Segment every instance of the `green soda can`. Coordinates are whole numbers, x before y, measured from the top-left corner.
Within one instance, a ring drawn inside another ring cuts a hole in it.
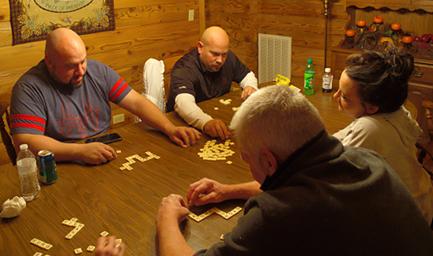
[[[56,182],[57,178],[56,163],[55,164],[54,154],[51,152],[47,150],[40,150],[38,153],[39,178],[40,182],[41,182],[45,184],[51,184],[55,182]]]

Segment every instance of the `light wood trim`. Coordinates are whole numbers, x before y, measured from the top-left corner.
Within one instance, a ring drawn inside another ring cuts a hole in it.
[[[205,4],[205,0],[199,0],[199,19],[200,33],[201,35],[204,31],[206,27],[206,13]]]

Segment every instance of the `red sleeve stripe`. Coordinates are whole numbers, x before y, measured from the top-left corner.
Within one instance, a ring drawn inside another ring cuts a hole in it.
[[[129,85],[125,82],[122,86],[114,96],[110,98],[111,101],[115,101],[123,92],[124,91],[128,88]]]
[[[109,98],[111,99],[113,95],[118,88],[122,83],[124,80],[121,76],[117,82],[116,82],[112,88],[109,93]]]
[[[12,122],[18,122],[23,120],[27,120],[37,122],[43,125],[47,124],[46,123],[46,120],[40,117],[26,114],[14,114],[10,116],[12,117],[11,118]]]
[[[44,132],[45,128],[41,126],[36,124],[26,123],[12,123],[11,127],[14,128],[29,128],[38,130],[42,132]]]

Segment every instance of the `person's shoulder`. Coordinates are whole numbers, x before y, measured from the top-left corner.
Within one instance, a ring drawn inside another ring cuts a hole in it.
[[[192,49],[177,60],[174,66],[173,67],[173,71],[174,69],[185,68],[192,68],[198,65],[198,52],[196,48],[194,48]]]
[[[369,135],[380,133],[383,129],[384,124],[385,126],[385,121],[381,118],[375,115],[370,115],[372,116],[366,116],[360,117],[353,121],[351,125],[352,132],[356,132],[364,134],[371,134]]]
[[[194,77],[201,73],[199,58],[198,54],[197,49],[192,49],[192,50],[179,59],[175,64],[172,69],[171,74],[173,76],[181,79]]]
[[[21,76],[16,82],[13,89],[18,88],[22,89],[25,88],[29,89],[34,88],[38,88],[38,84],[43,80],[44,80],[48,79],[48,75],[44,70],[44,65],[43,60],[36,65],[32,67],[23,74]]]
[[[227,53],[227,57],[226,62],[233,63],[233,64],[237,62],[241,62],[240,61],[236,54],[231,50],[230,49]]]
[[[309,183],[312,179],[308,178],[309,182],[302,182],[304,185],[284,185],[276,189],[265,191],[247,201],[249,207],[254,206],[260,209],[264,217],[283,218],[289,214],[297,215],[301,212],[308,212],[313,207],[318,204],[323,204],[323,201],[315,191]],[[303,180],[305,177],[295,178]]]
[[[227,57],[232,58],[237,58],[238,59],[237,55],[231,50],[230,49],[227,53]]]
[[[106,76],[110,74],[116,73],[112,68],[105,64],[99,61],[91,59],[87,59],[87,71],[86,71],[90,76],[99,77],[101,78]]]
[[[104,69],[108,68],[108,65],[105,64],[99,61],[92,59],[87,59],[87,69],[89,70],[100,69]]]

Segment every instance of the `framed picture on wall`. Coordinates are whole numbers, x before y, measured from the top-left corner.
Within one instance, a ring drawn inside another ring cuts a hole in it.
[[[56,28],[61,27],[67,27],[75,31],[79,34],[85,34],[115,29],[114,10],[114,0],[22,0],[9,0],[10,8],[10,19],[13,35],[13,45],[28,42],[42,40],[46,38],[47,33]]]

